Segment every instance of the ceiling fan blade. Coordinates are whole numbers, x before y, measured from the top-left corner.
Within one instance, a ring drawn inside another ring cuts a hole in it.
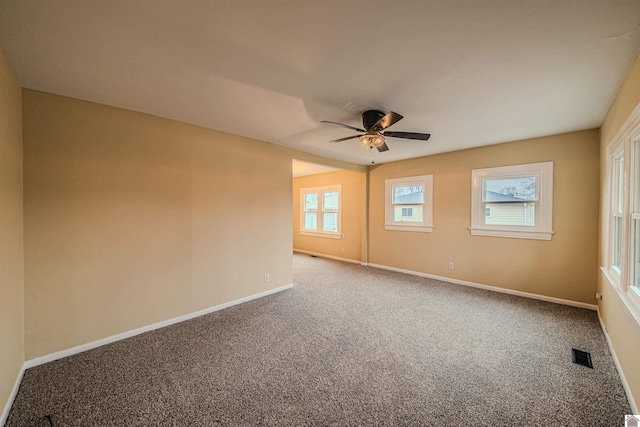
[[[351,136],[338,139],[332,140],[329,142],[333,142],[335,143],[344,141],[355,138],[359,138],[361,136],[359,135],[353,135],[355,136]]]
[[[372,129],[376,131],[381,131],[394,124],[403,118],[403,116],[392,111],[388,113],[375,123]]]
[[[388,151],[389,149],[389,147],[385,144],[387,143],[383,143],[382,145],[377,147],[378,151],[381,152]]]
[[[324,120],[320,122],[324,124],[329,124],[339,126],[357,131],[361,132],[365,132],[365,130],[363,129],[357,128],[352,126],[339,123],[330,121],[324,121]]]
[[[421,140],[426,141],[430,138],[430,134],[407,132],[387,131],[382,134],[386,137],[391,137],[409,139]]]

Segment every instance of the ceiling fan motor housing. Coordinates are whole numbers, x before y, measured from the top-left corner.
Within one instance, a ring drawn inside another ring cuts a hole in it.
[[[377,110],[368,110],[364,112],[363,111],[362,116],[363,126],[365,130],[371,129],[381,118],[385,116],[384,112]]]

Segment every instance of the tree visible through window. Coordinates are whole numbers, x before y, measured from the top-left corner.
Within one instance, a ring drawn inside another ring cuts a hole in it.
[[[389,179],[385,181],[385,229],[397,231],[426,231],[428,232],[432,230],[432,199],[433,175],[423,175],[423,176]]]
[[[484,224],[504,225],[523,226],[532,227],[536,225],[535,217],[536,185],[536,179],[533,175],[528,177],[494,179],[488,179],[485,181],[484,202],[486,202],[485,209],[489,209],[490,215],[485,215],[486,219]]]
[[[472,235],[550,240],[552,235],[551,224],[552,216],[553,162],[540,163],[472,170],[472,207],[471,230]]]

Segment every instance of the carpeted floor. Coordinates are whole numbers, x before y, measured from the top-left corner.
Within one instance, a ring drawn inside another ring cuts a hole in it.
[[[48,414],[54,426],[205,426],[224,425],[303,426],[307,425],[492,426],[618,426],[631,411],[601,330],[595,312],[440,282],[331,260],[294,255],[294,289],[276,294],[27,370],[6,426],[49,426]],[[594,370],[571,363],[571,347],[591,352]]]

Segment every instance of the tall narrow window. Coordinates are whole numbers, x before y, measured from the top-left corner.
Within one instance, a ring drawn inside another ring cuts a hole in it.
[[[472,170],[472,205],[471,234],[487,236],[550,240],[553,233],[551,225],[552,214],[553,162],[540,163]]]
[[[640,296],[640,137],[633,142],[632,154],[633,158],[632,175],[632,182],[631,218],[632,223],[631,249],[632,254],[631,259],[631,278],[630,283],[631,291]]]
[[[411,177],[391,179],[385,180],[385,229],[397,231],[415,231],[428,232],[432,231],[432,207],[433,175],[423,175]]]
[[[601,266],[604,282],[611,286],[632,317],[640,324],[640,106],[639,104],[621,128],[616,137],[606,145],[606,178],[605,197],[606,203],[603,216],[604,223],[603,228],[606,233],[603,245],[605,265]]]
[[[611,192],[612,196],[611,211],[611,236],[612,240],[611,263],[611,268],[618,276],[621,274],[622,266],[623,230],[624,174],[624,153],[621,149],[613,156],[613,171],[611,185],[612,185]]]
[[[322,237],[337,238],[342,238],[341,229],[341,185],[332,185],[330,186],[307,188],[301,188],[300,192],[301,206],[300,234]]]

